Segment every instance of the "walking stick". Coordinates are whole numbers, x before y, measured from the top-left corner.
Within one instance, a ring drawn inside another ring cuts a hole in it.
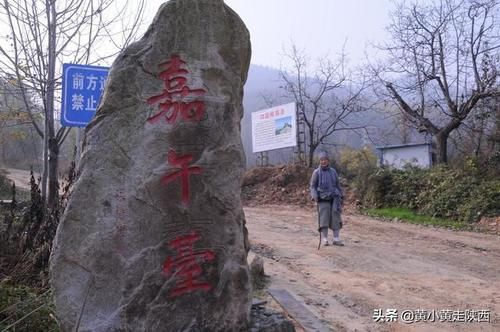
[[[321,245],[321,238],[320,223],[319,206],[318,202],[316,202],[317,207],[318,223],[318,228],[319,238],[318,249],[317,249],[319,252]]]

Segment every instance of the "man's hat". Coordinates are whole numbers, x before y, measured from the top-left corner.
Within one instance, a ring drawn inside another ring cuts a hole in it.
[[[328,153],[325,151],[321,151],[319,154],[319,159],[329,159]]]

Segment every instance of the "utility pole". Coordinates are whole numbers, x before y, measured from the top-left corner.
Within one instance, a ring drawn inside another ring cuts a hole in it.
[[[303,112],[298,112],[300,105],[296,105],[296,114],[297,136],[297,146],[295,149],[295,162],[301,165],[306,165],[305,151],[306,147],[305,128],[305,123],[304,116]]]
[[[257,166],[261,167],[265,167],[269,166],[269,164],[268,151],[261,151],[263,152],[259,152],[259,156],[257,158]]]

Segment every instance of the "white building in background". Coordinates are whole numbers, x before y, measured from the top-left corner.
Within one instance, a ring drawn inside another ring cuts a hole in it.
[[[432,151],[430,143],[422,143],[420,144],[408,144],[384,146],[377,147],[379,154],[379,166],[386,166],[401,169],[406,165],[410,164],[417,167],[428,168],[432,165]]]

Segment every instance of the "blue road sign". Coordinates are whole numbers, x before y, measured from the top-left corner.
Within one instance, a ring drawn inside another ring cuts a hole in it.
[[[73,64],[63,64],[62,89],[61,124],[66,127],[85,127],[91,120],[95,114],[98,105],[105,86],[109,70],[109,67],[103,67]]]

